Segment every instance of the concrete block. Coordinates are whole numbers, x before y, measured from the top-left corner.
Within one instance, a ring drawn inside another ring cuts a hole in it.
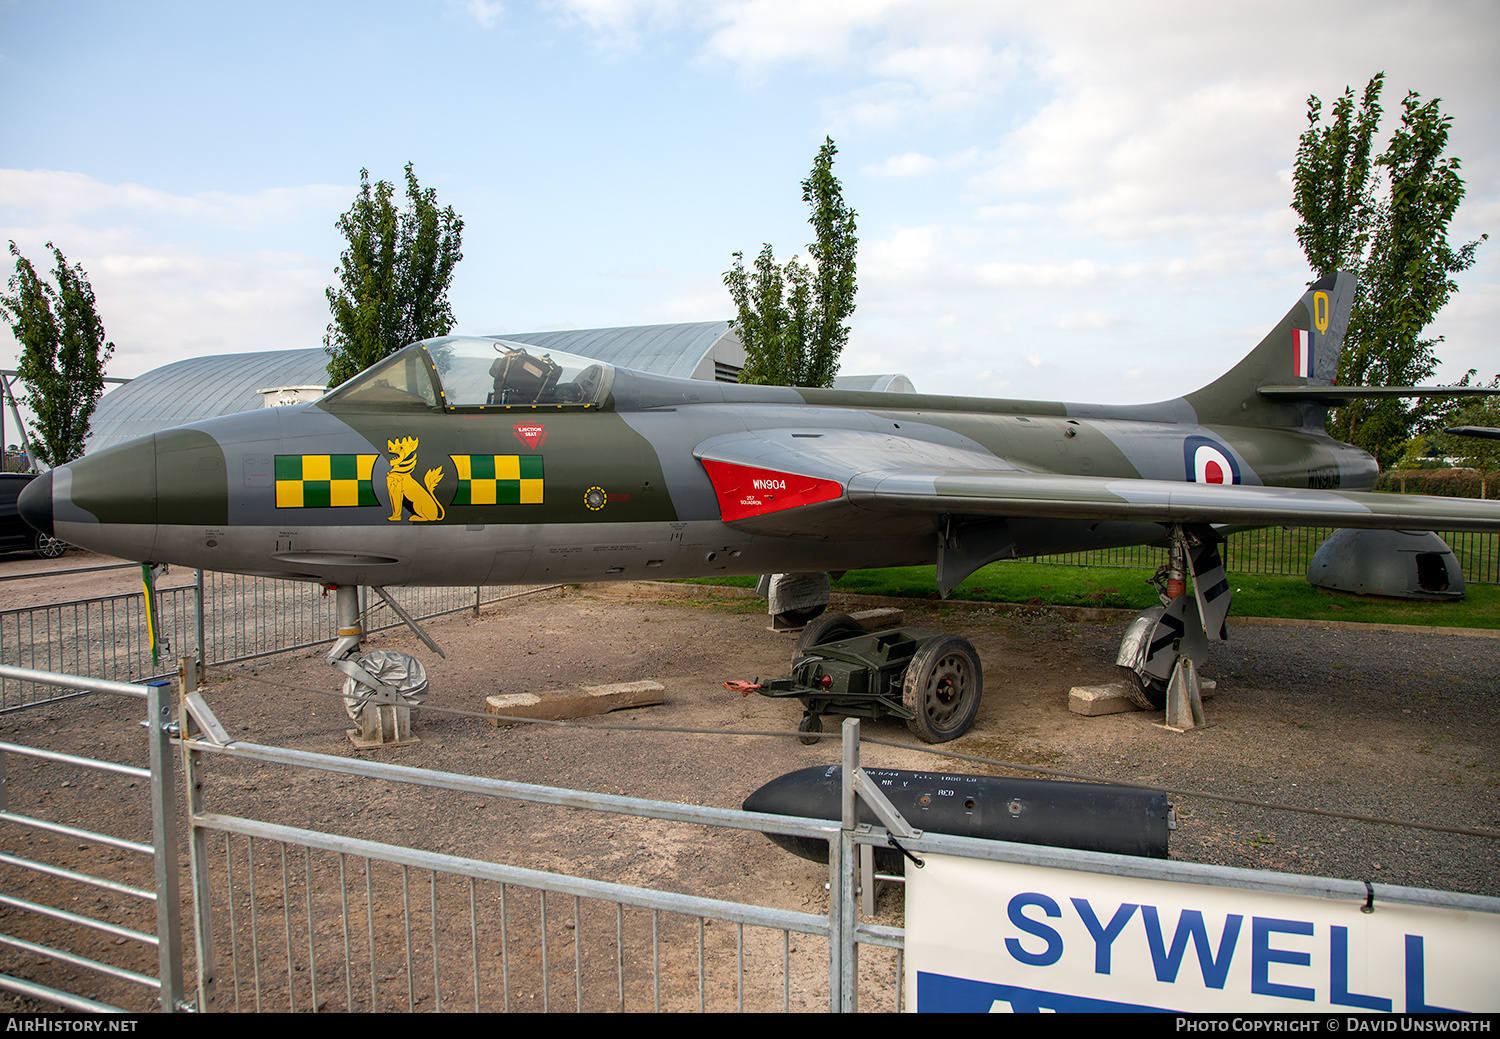
[[[1121,682],[1098,686],[1074,687],[1069,692],[1069,708],[1071,712],[1086,716],[1099,716],[1137,710],[1141,710],[1131,698],[1128,683]],[[1200,696],[1205,700],[1216,691],[1216,681],[1204,680],[1199,683]]]
[[[529,693],[505,694],[486,697],[485,710],[487,714],[517,717],[555,720],[593,716],[627,708],[658,705],[664,702],[664,686],[652,680],[580,686],[574,690],[541,695]],[[490,723],[497,726],[505,723],[495,719]]]
[[[901,626],[904,622],[904,612],[899,608],[884,607],[865,610],[853,613],[851,617],[868,631]]]
[[[1131,700],[1129,687],[1123,682],[1096,686],[1074,687],[1069,691],[1069,711],[1086,716],[1100,716],[1137,710],[1135,703]]]

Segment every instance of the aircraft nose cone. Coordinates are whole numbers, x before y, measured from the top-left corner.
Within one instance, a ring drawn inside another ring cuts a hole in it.
[[[18,512],[23,520],[32,527],[44,533],[50,537],[54,535],[53,500],[53,473],[49,471],[33,480],[23,489],[17,501]]]

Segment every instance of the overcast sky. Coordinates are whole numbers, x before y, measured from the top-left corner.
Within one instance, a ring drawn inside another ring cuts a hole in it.
[[[1289,176],[1310,93],[1331,100],[1384,69],[1388,116],[1408,90],[1442,99],[1470,192],[1452,231],[1455,245],[1500,228],[1500,3],[1476,2],[1028,3],[927,0],[429,0],[246,4],[0,0],[0,233],[41,266],[49,239],[89,272],[116,355],[108,374],[130,376],[175,359],[216,353],[320,346],[328,318],[325,296],[343,245],[334,223],[353,199],[361,168],[399,183],[405,163],[465,220],[463,253],[451,294],[458,332],[493,333],[732,318],[722,277],[735,250],[798,252],[811,236],[799,187],[824,136],[834,137],[846,199],[860,214],[859,296],[844,373],[906,372],[922,391],[1123,402],[1171,398],[1209,381],[1248,351],[1297,298],[1310,275],[1295,240]],[[1500,241],[1488,242],[1440,321],[1442,378],[1500,372]],[[15,366],[15,341],[4,335],[0,366]]]

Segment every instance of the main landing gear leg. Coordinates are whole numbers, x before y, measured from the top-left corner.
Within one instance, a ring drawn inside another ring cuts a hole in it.
[[[1226,619],[1232,598],[1219,551],[1220,538],[1210,527],[1173,524],[1168,531],[1169,560],[1152,580],[1161,595],[1162,605],[1142,611],[1128,626],[1117,656],[1117,664],[1129,670],[1133,697],[1139,706],[1152,710],[1166,709],[1168,726],[1185,729],[1204,724],[1197,672],[1206,658],[1210,638],[1227,639]],[[1186,595],[1190,573],[1194,596]]]
[[[356,586],[347,585],[331,586],[335,594],[339,637],[328,654],[327,662],[346,676],[343,688],[347,713],[359,728],[349,731],[350,739],[359,747],[389,746],[417,742],[411,731],[411,709],[424,701],[428,685],[425,669],[415,657],[393,650],[378,650],[360,656],[363,631]],[[374,589],[428,645],[442,655],[442,651],[381,588]]]

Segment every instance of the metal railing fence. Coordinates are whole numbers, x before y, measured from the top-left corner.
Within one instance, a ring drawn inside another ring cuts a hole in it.
[[[124,764],[8,742],[0,743],[0,827],[30,832],[29,839],[6,841],[14,851],[0,851],[0,866],[5,878],[0,897],[5,933],[0,933],[0,944],[7,952],[0,990],[77,1012],[183,1008],[185,995],[181,903],[178,884],[177,801],[169,728],[173,692],[163,685],[149,687],[0,666],[7,678],[145,699],[149,767]],[[97,802],[132,797],[148,798],[151,834],[122,835],[89,828],[113,824],[119,814],[89,808]],[[147,990],[151,1001],[125,1007],[85,996],[106,979],[123,982],[127,992]],[[63,788],[88,789],[79,799],[44,796]],[[107,782],[122,786],[118,791],[99,793]]]
[[[312,583],[198,571],[192,584],[157,587],[160,662],[153,662],[144,614],[144,592],[136,591],[53,604],[0,611],[0,664],[128,682],[167,676],[173,655],[197,648],[205,665],[230,663],[318,645],[337,637],[334,598]],[[483,588],[404,587],[388,589],[389,594],[418,620],[481,606],[537,590],[531,586],[506,585]],[[0,713],[81,693],[82,689],[55,691],[0,677]],[[383,631],[402,623],[372,594],[366,632]]]
[[[677,1010],[902,1009],[904,1001],[906,929],[861,921],[857,902],[860,849],[889,846],[893,832],[907,853],[945,855],[1061,870],[1332,899],[1351,905],[1386,903],[1496,914],[1500,899],[1386,885],[950,836],[913,830],[881,795],[859,765],[859,720],[846,719],[842,733],[842,819],[834,821],[803,819],[518,783],[227,740],[206,702],[190,688],[192,668],[182,659],[183,690],[174,724],[166,691],[0,666],[9,678],[147,697],[154,876],[150,892],[102,878],[105,889],[156,907],[155,937],[139,926],[126,929],[6,894],[7,928],[17,916],[95,928],[157,950],[158,977],[13,935],[0,943],[68,969],[94,969],[121,983],[159,990],[162,1010]],[[458,793],[466,800],[494,798],[693,826],[782,833],[829,843],[829,900],[826,914],[786,910],[510,865],[210,810],[236,780],[215,787],[205,769],[210,759],[255,769],[286,768],[327,775],[336,786],[348,779]],[[192,899],[183,900],[176,884],[172,744],[178,746],[187,796]],[[5,973],[0,988],[77,1010],[114,1009],[57,985]],[[0,821],[145,854],[145,843],[96,834],[67,822],[12,814],[6,805]],[[138,779],[144,770],[12,745],[0,746],[0,764],[14,751],[70,767],[90,765]],[[101,882],[63,865],[38,869],[47,884]],[[179,923],[192,919],[197,980],[184,987],[189,962]],[[862,799],[891,827],[857,823]],[[29,867],[6,852],[4,869]],[[77,810],[108,811],[84,797]]]
[[[207,880],[214,897],[210,923],[217,967],[212,1007],[221,1011],[418,1012],[780,1011],[823,1008],[826,986],[809,993],[804,978],[826,979],[827,917],[633,887],[208,814],[196,821],[213,835]]]
[[[889,970],[883,990],[895,998],[865,1009],[900,1009],[900,930],[861,923],[840,924],[840,915],[801,912],[532,869],[302,828],[210,810],[215,786],[198,778],[208,759],[218,757],[448,791],[473,798],[499,798],[705,827],[780,832],[838,842],[840,824],[533,785],[241,743],[219,745],[192,731],[185,742],[195,878],[207,894],[197,914],[199,961],[205,965],[199,1003],[223,1010],[462,1011],[781,1011],[853,1006],[853,997],[840,994],[835,968],[859,942],[895,948],[875,970]]]
[[[1318,547],[1333,533],[1333,528],[1309,527],[1275,527],[1238,531],[1227,536],[1223,552],[1227,572],[1275,576],[1304,576]],[[1467,582],[1483,584],[1500,583],[1500,533],[1439,532],[1454,552]],[[1031,558],[1031,562],[1077,566],[1091,566],[1154,570],[1166,561],[1166,549],[1147,544]]]

